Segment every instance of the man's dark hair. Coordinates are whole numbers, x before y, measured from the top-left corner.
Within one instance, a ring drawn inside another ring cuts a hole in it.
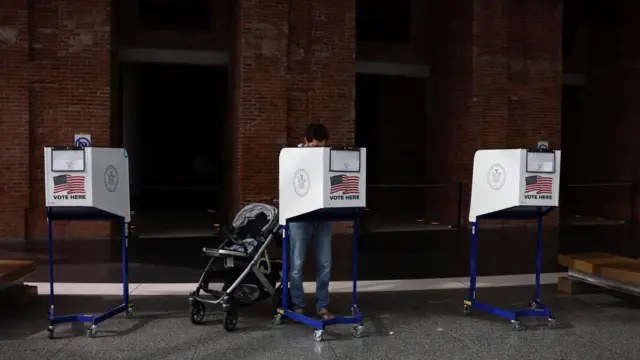
[[[319,123],[310,123],[307,127],[304,135],[307,142],[310,142],[314,140],[319,141],[324,141],[328,140],[329,136],[327,128],[323,125]]]

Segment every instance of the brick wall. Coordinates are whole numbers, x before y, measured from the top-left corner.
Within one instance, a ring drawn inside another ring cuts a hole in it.
[[[118,42],[119,46],[137,48],[170,49],[201,50],[208,50],[229,51],[233,46],[233,40],[234,21],[233,10],[235,0],[211,0],[211,31],[178,31],[149,29],[138,21],[138,2],[129,0],[117,0],[117,12],[116,25],[119,33]]]
[[[277,160],[281,147],[300,143],[305,125],[311,121],[326,123],[333,144],[353,144],[354,138],[355,7],[354,1],[330,0],[276,0],[268,2],[245,1],[238,1],[237,18],[239,26],[237,35],[242,37],[242,41],[237,41],[234,53],[234,109],[233,124],[236,136],[234,146],[234,208],[244,203],[276,195],[278,187]]]
[[[26,1],[13,0],[0,4],[0,149],[0,160],[3,176],[0,182],[0,226],[0,233],[5,237],[22,237],[25,229],[24,215],[29,203],[29,169],[28,165],[29,155],[28,111],[29,107],[28,98],[28,79],[23,74],[29,71],[27,47],[28,17]]]
[[[560,147],[562,71],[561,42],[562,36],[562,2],[558,0],[538,2],[526,2],[514,0],[458,0],[436,3],[431,19],[433,27],[440,30],[441,36],[435,37],[432,51],[433,77],[432,82],[432,104],[434,115],[429,123],[433,156],[428,167],[439,170],[431,176],[440,181],[452,180],[465,182],[465,194],[464,205],[468,204],[474,151],[481,148],[535,147],[537,140],[548,140],[552,147]],[[451,200],[439,199],[446,206],[455,206]]]
[[[11,0],[0,3],[0,141],[3,176],[0,183],[0,238],[23,238],[27,236],[42,236],[46,234],[46,219],[44,213],[43,146],[72,145],[74,133],[91,133],[94,145],[109,146],[111,79],[111,27],[110,2],[106,0],[28,2],[24,0]],[[59,237],[87,235],[103,236],[108,234],[108,224],[62,223],[55,228]]]
[[[478,147],[533,147],[537,140],[549,140],[554,147],[561,146],[562,1],[525,2],[514,0],[455,0],[451,1],[416,1],[412,39],[409,45],[358,44],[358,57],[363,60],[426,63],[431,67],[425,165],[431,182],[461,181],[466,184],[463,204],[469,204],[472,156]],[[334,144],[351,144],[354,140],[355,1],[321,0],[299,0],[249,1],[212,0],[212,31],[200,35],[152,31],[135,26],[134,2],[119,1],[119,43],[124,46],[230,50],[230,101],[232,117],[229,128],[229,151],[233,151],[230,202],[232,207],[277,193],[277,157],[281,147],[299,142],[304,128],[309,121],[320,121],[328,125]],[[0,160],[4,176],[0,182],[0,237],[18,238],[44,235],[41,146],[70,144],[74,132],[90,132],[96,145],[109,145],[111,106],[111,11],[108,0],[35,1],[30,9],[27,0],[4,0],[0,5]],[[618,154],[638,154],[632,126],[640,110],[635,101],[640,53],[630,46],[638,26],[625,17],[639,5],[614,5],[599,20],[588,24],[589,34],[581,26],[578,38],[585,39],[570,67],[578,70],[588,66],[589,89],[584,124],[574,117],[577,138],[567,156],[589,146],[589,138],[603,139],[607,146],[598,156],[606,166],[599,176],[570,169],[567,178],[584,180],[635,179],[639,167],[632,157]],[[63,236],[90,234],[97,237],[108,233],[107,225],[67,224],[56,230]],[[427,202],[431,208],[453,214],[457,205],[450,194],[433,192]],[[587,47],[589,62],[580,62]]]

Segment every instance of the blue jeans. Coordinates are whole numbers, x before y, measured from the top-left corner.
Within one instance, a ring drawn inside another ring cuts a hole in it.
[[[331,242],[333,226],[332,222],[310,222],[308,223],[293,223],[289,225],[290,267],[290,292],[294,310],[304,308],[303,267],[305,261],[307,245],[312,241],[314,245],[316,260],[316,309],[319,313],[322,309],[327,309],[329,302],[329,283],[330,279],[332,262],[331,257]]]

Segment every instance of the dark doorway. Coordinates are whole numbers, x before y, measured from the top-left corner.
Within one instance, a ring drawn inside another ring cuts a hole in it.
[[[368,208],[364,226],[372,231],[400,231],[425,226],[428,209],[428,196],[433,190],[425,186],[428,180],[426,147],[427,115],[427,83],[426,78],[393,75],[356,74],[356,145],[367,147],[367,198]]]
[[[220,211],[224,209],[222,196],[225,176],[223,163],[224,135],[227,113],[227,67],[162,64],[137,64],[123,82],[123,91],[130,99],[123,99],[123,107],[130,103],[130,109],[124,109],[125,146],[129,149],[130,156],[133,208],[136,212],[136,224],[139,236],[156,237],[180,237],[203,236],[212,233],[212,216],[207,210]]]

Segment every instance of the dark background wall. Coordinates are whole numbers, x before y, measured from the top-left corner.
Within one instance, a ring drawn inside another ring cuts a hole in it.
[[[24,0],[11,0],[0,3],[0,162],[4,174],[0,179],[0,238],[21,238],[44,235],[41,146],[65,144],[78,132],[91,133],[96,146],[116,144],[118,53],[119,47],[228,51],[229,55],[229,175],[227,181],[230,210],[277,191],[277,169],[273,165],[281,147],[297,143],[307,121],[321,121],[329,126],[334,143],[351,144],[370,127],[368,140],[379,167],[371,170],[382,182],[462,183],[464,212],[469,198],[472,156],[477,148],[533,147],[539,139],[564,150],[563,184],[636,181],[638,168],[636,91],[639,53],[634,41],[638,26],[631,16],[639,5],[629,2],[480,0],[412,1],[409,14],[403,1],[381,2],[377,11],[364,9],[353,0],[276,0],[268,2],[213,0],[188,7],[167,0],[162,2],[89,0],[35,2]],[[563,212],[620,219],[631,215],[630,186],[563,188]],[[361,79],[378,100],[366,119],[356,124],[356,63],[360,61],[412,64],[428,67],[428,78],[389,77]],[[407,194],[422,199],[425,216],[446,223],[455,223],[458,191],[454,188]],[[66,236],[108,236],[108,225],[68,223],[57,230]],[[400,155],[414,152],[415,171],[389,179],[387,168]],[[180,14],[184,21],[167,25],[166,13]],[[583,79],[567,85],[567,74],[581,74]],[[380,34],[370,29],[391,26],[397,30]],[[556,215],[548,220],[557,223],[562,216]],[[425,95],[424,109],[418,101]]]

